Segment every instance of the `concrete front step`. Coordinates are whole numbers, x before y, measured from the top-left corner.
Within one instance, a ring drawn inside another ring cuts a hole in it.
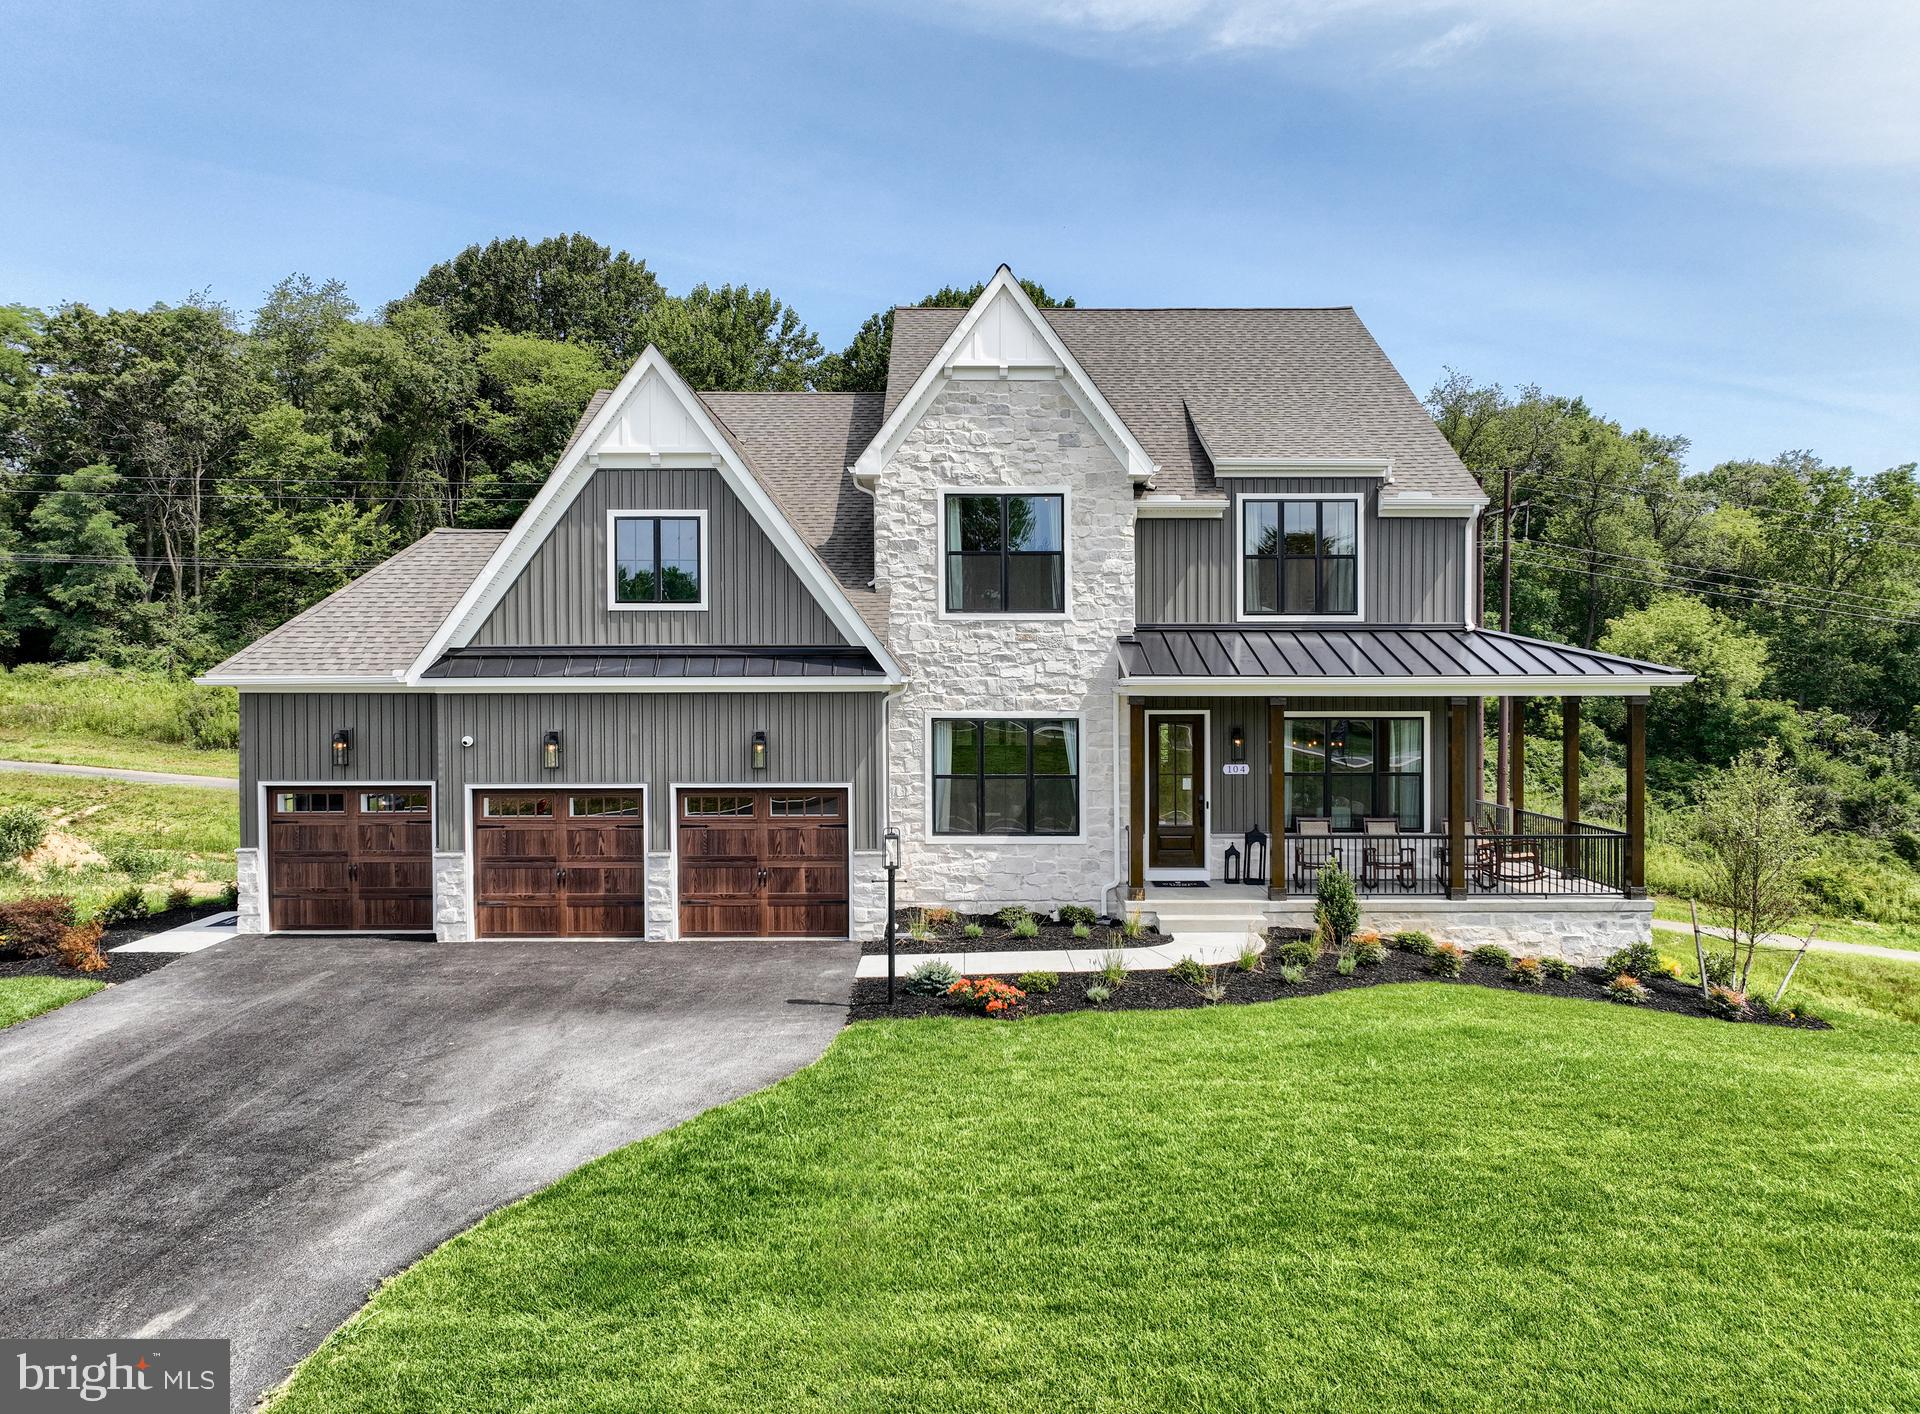
[[[1211,915],[1265,912],[1267,900],[1238,896],[1207,897],[1202,894],[1194,897],[1162,897],[1136,901],[1130,906],[1158,914]]]

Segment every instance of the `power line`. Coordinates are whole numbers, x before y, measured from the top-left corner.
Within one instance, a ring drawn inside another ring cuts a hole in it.
[[[1646,567],[1643,572],[1659,571],[1676,580],[1692,579],[1708,582],[1724,579],[1747,582],[1743,587],[1778,590],[1796,594],[1812,594],[1868,609],[1881,609],[1886,601],[1877,596],[1842,590],[1823,590],[1794,581],[1746,574],[1740,572],[1607,551],[1534,537],[1518,538],[1515,543],[1546,547],[1638,567]]]

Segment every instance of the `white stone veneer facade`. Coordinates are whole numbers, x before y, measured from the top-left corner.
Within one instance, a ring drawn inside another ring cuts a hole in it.
[[[237,909],[236,930],[238,934],[264,933],[268,925],[266,910],[266,893],[263,880],[261,851],[253,846],[236,849],[236,869]]]
[[[902,833],[901,903],[985,909],[1015,903],[1051,909],[1069,903],[1100,905],[1118,881],[1115,810],[1116,768],[1122,743],[1116,713],[1117,637],[1132,632],[1135,609],[1134,492],[1125,468],[1057,380],[951,380],[884,466],[874,496],[876,583],[890,595],[891,644],[910,683],[892,704],[888,787],[891,824]],[[931,720],[947,714],[995,716],[1071,715],[1080,721],[1080,827],[1077,839],[946,840],[931,834],[928,794]],[[1068,615],[1066,619],[943,616],[940,518],[946,491],[1066,491]]]

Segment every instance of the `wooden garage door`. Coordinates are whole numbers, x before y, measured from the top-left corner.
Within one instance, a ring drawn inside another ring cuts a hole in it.
[[[279,930],[430,931],[432,822],[429,791],[421,787],[376,786],[330,787],[271,788],[267,820],[271,925]]]
[[[680,927],[684,937],[848,937],[848,842],[845,791],[807,790],[683,791],[677,803]]]
[[[477,793],[474,822],[476,931],[483,937],[643,937],[645,932],[645,827],[642,794],[637,790],[603,789],[576,791],[489,791]]]

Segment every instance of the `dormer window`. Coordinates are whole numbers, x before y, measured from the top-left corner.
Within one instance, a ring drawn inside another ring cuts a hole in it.
[[[694,610],[706,608],[705,577],[707,546],[706,511],[646,511],[612,511],[609,522],[610,581],[609,607],[615,609],[667,609]]]
[[[1360,603],[1360,500],[1356,497],[1243,496],[1240,500],[1243,537],[1243,563],[1241,587],[1241,617],[1327,617],[1358,616]]]
[[[1066,605],[1065,540],[1065,495],[1061,493],[977,494],[948,493],[943,506],[944,606],[948,614],[1064,615]]]

